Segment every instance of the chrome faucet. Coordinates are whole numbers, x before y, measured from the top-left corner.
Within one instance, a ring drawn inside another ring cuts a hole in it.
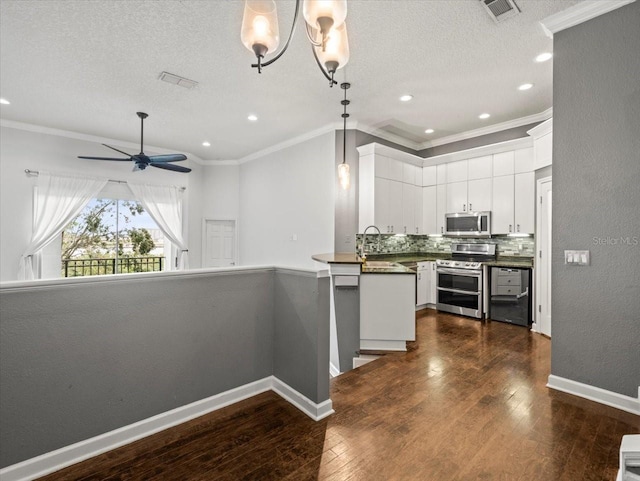
[[[366,246],[366,237],[368,229],[373,228],[378,231],[378,241],[377,245],[379,251],[380,247],[381,237],[381,232],[379,228],[374,225],[369,225],[371,226],[366,227],[363,233],[363,236],[361,248],[361,252],[360,256],[362,259],[366,259],[365,244]]]

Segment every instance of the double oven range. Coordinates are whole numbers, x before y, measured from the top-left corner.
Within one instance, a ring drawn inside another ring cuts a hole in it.
[[[495,244],[455,243],[451,245],[452,256],[451,260],[436,260],[437,286],[437,309],[443,311],[482,319],[483,315],[483,292],[484,286],[482,262],[496,259]]]

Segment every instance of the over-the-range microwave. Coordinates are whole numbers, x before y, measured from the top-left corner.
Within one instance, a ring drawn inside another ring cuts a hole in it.
[[[491,237],[491,213],[488,211],[480,212],[445,213],[445,235],[450,236],[481,237]]]

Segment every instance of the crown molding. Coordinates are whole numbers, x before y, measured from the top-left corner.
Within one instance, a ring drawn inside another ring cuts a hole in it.
[[[577,25],[614,10],[631,3],[635,2],[635,0],[586,0],[565,10],[550,16],[540,21],[540,23],[546,35],[552,39],[555,33]]]
[[[528,136],[497,143],[485,145],[465,150],[424,158],[423,166],[430,166],[457,161],[464,160],[510,151],[533,147],[533,137]]]
[[[388,146],[374,142],[372,143],[357,147],[360,156],[376,154],[381,155],[422,167],[425,159],[416,155],[404,152]]]
[[[248,155],[239,159],[237,164],[243,164],[258,159],[267,155],[287,148],[309,140],[328,133],[343,129],[343,122],[337,122],[328,124],[322,127],[271,146]],[[347,122],[347,128],[350,129],[354,128],[355,123]]]
[[[416,151],[421,150],[421,146],[422,144],[405,138],[389,132],[384,131],[370,125],[362,123],[357,123],[356,128],[360,131],[377,137],[381,139],[389,141]]]
[[[126,141],[81,133],[77,132],[58,129],[32,124],[4,119],[0,119],[0,126],[3,127],[32,132],[85,141],[99,143],[115,144],[120,147],[126,148],[139,149],[139,144]],[[151,145],[145,145],[148,150],[154,152],[161,154],[168,154],[175,153],[175,150],[171,150]],[[188,158],[198,164],[204,165],[202,159],[188,152],[183,152]]]
[[[425,142],[421,144],[419,150],[451,143],[481,136],[495,133],[533,123],[547,120],[552,117],[552,107],[542,112],[528,116],[516,119],[461,133]]]
[[[537,139],[547,134],[552,132],[553,124],[553,118],[547,120],[527,131],[527,134],[535,139]]]

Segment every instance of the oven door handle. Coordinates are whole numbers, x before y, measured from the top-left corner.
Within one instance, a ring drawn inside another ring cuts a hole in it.
[[[450,274],[454,274],[469,277],[476,277],[478,278],[482,276],[482,271],[478,270],[457,269],[455,268],[446,268],[438,267],[437,270],[438,273]]]
[[[456,293],[469,295],[480,296],[482,293],[482,291],[475,292],[456,289],[447,288],[437,287],[437,290]]]

